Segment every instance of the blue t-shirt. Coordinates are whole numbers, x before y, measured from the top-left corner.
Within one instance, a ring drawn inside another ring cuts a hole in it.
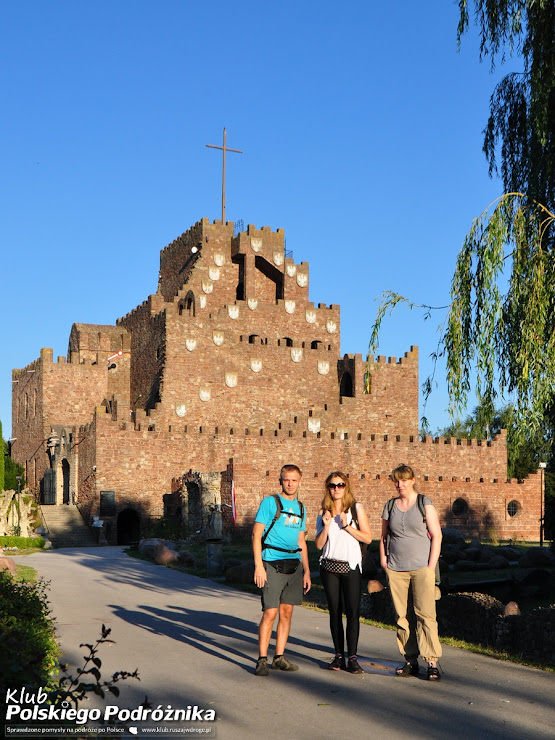
[[[298,499],[290,500],[280,496],[281,503],[283,508],[282,514],[273,526],[265,544],[291,550],[299,548],[299,533],[306,529],[306,511],[301,521],[301,508]],[[264,533],[268,530],[275,516],[277,505],[273,496],[267,496],[261,502],[255,518],[255,523],[261,523],[265,525]],[[287,553],[267,547],[262,550],[262,560],[271,561],[285,559],[301,559],[300,553]]]

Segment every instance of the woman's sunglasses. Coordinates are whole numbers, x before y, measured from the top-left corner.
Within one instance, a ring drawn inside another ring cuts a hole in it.
[[[342,489],[346,487],[346,483],[342,482],[340,483],[328,483],[328,488],[330,489],[334,489],[339,488],[337,489]]]

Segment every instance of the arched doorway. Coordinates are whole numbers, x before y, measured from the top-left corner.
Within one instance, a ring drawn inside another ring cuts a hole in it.
[[[130,545],[138,542],[140,538],[140,518],[135,510],[128,508],[119,513],[117,520],[117,545]]]
[[[64,458],[62,461],[63,488],[63,499],[62,497],[63,504],[71,504],[70,495],[70,466],[68,461]]]
[[[353,386],[353,380],[351,374],[345,371],[341,379],[340,388],[340,396],[345,397],[354,397]]]

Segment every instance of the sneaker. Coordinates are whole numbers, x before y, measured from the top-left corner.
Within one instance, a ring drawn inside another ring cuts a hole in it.
[[[286,671],[290,672],[295,671],[299,669],[298,665],[294,664],[282,655],[283,656],[275,657],[272,663],[272,669]]]
[[[356,674],[360,674],[365,673],[359,664],[356,656],[352,656],[348,658],[347,667],[347,671]]]
[[[257,662],[254,674],[257,676],[265,676],[269,675],[269,673],[267,661],[267,657],[262,657],[257,660]]]
[[[337,654],[328,666],[328,670],[340,670],[344,668],[344,658],[342,654]]]

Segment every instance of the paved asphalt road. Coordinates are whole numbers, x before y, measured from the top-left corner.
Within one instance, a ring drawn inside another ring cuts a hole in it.
[[[120,547],[81,549],[63,549],[22,557],[19,561],[34,567],[50,584],[51,603],[66,661],[76,667],[85,651],[78,644],[96,640],[103,623],[111,628],[115,645],[101,648],[102,670],[105,677],[117,670],[139,670],[140,680],[121,683],[121,697],[104,702],[133,710],[147,695],[153,707],[214,709],[216,722],[194,723],[194,727],[209,727],[219,740],[280,739],[318,740],[337,737],[396,738],[551,739],[555,737],[555,675],[445,646],[441,663],[446,675],[440,683],[433,684],[419,678],[397,679],[392,672],[399,661],[394,632],[362,625],[358,659],[367,673],[361,676],[325,670],[332,656],[327,614],[296,607],[287,655],[301,666],[297,673],[270,672],[268,677],[254,677],[260,604],[258,597],[231,589],[223,585],[128,557]],[[135,723],[138,737],[162,738],[193,727],[192,723],[164,721]]]

